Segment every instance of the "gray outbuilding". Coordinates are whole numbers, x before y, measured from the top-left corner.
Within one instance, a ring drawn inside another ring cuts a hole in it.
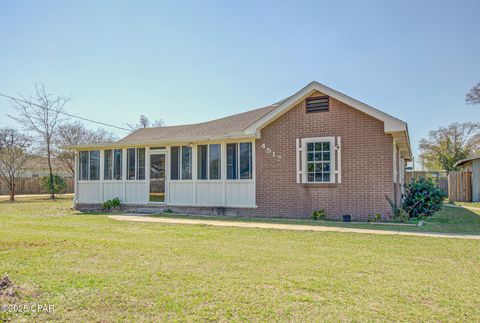
[[[455,164],[455,167],[461,167],[462,171],[468,171],[472,172],[472,202],[480,202],[480,156],[475,156],[469,158],[463,159],[459,161]]]

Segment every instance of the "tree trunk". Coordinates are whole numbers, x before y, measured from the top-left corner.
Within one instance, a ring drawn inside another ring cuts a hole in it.
[[[53,173],[51,162],[51,156],[50,145],[51,144],[47,143],[47,156],[49,171],[50,192],[50,199],[54,200],[55,198],[54,184]]]
[[[15,179],[12,179],[12,181],[10,187],[10,202],[15,202]]]

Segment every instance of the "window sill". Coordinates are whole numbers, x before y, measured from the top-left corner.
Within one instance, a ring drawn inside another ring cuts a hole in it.
[[[301,183],[301,186],[307,188],[316,188],[321,187],[332,188],[337,187],[339,183]]]

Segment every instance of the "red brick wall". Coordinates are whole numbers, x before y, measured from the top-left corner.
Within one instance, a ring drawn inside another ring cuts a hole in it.
[[[258,216],[309,217],[313,209],[325,208],[328,217],[338,218],[345,214],[351,214],[353,219],[366,219],[368,214],[378,212],[387,218],[391,217],[391,210],[384,195],[394,198],[393,171],[393,140],[391,136],[384,133],[384,127],[382,122],[331,98],[329,111],[305,114],[305,100],[260,131],[261,137],[256,144],[256,203],[258,207],[254,214]],[[296,176],[295,143],[297,138],[341,136],[342,184],[296,184]],[[282,158],[278,162],[264,149],[260,147],[264,144]]]

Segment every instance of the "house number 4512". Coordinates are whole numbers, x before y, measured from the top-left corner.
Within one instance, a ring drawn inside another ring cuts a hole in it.
[[[272,149],[268,147],[267,147],[265,143],[262,143],[260,147],[265,150],[266,150],[267,155],[268,154],[272,154],[272,158],[273,156],[277,161],[278,162],[280,161],[281,157],[280,155],[276,155],[274,151],[272,151]]]

